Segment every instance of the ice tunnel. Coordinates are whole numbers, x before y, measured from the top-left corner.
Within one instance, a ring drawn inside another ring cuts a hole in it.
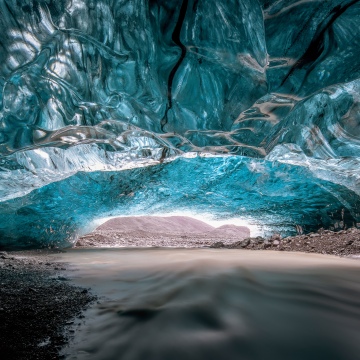
[[[243,218],[270,231],[292,234],[298,224],[307,232],[322,227],[341,228],[360,224],[360,1],[353,0],[5,0],[0,0],[0,248],[70,246],[94,219],[107,216],[174,211],[210,212],[218,219]]]

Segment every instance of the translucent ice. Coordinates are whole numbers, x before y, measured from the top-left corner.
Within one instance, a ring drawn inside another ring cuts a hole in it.
[[[298,224],[309,230],[322,226],[351,225],[360,222],[359,200],[360,94],[360,4],[354,0],[303,1],[227,0],[97,0],[0,0],[0,239],[0,244],[23,246],[71,243],[79,232],[83,232],[88,222],[98,216],[170,209],[191,209],[196,212],[210,208],[216,216],[248,218],[270,230],[289,232]],[[217,157],[195,156],[188,154],[213,154]],[[179,197],[180,189],[189,196]],[[144,188],[148,195],[139,195]]]

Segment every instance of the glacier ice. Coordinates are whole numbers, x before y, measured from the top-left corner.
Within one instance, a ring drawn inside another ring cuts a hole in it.
[[[72,243],[96,217],[173,210],[210,211],[219,218],[242,217],[271,231],[290,233],[300,224],[307,232],[322,226],[351,226],[360,222],[359,198],[360,194],[360,2],[353,0],[304,1],[294,0],[96,0],[0,0],[0,176],[0,247],[64,246]]]

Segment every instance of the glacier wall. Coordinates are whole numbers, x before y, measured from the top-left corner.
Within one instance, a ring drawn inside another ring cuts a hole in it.
[[[219,218],[243,217],[269,231],[293,232],[297,224],[309,231],[322,226],[339,228],[360,223],[360,51],[360,2],[353,0],[226,0],[0,0],[0,165],[0,247],[64,246],[72,243],[78,234],[83,233],[94,218],[104,216],[173,210],[211,211]]]

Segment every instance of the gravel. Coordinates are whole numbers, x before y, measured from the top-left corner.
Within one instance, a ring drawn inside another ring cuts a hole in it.
[[[207,247],[219,249],[224,248],[234,249],[265,250],[294,251],[301,252],[326,254],[342,256],[356,255],[360,254],[360,229],[356,228],[351,228],[335,232],[328,230],[321,229],[317,232],[284,238],[279,234],[273,234],[270,238],[256,237],[250,237],[243,239],[235,237],[223,236],[225,237],[218,236],[214,237],[194,234],[190,236],[176,236],[173,234],[164,234],[157,236],[144,235],[135,237],[120,235],[113,231],[96,231],[80,238],[75,247],[176,247],[196,248]]]
[[[267,250],[290,251],[325,254],[341,256],[350,256],[360,254],[360,229],[354,228],[335,232],[328,230],[321,229],[316,233],[305,234],[291,237],[283,238],[278,234],[274,234],[271,238],[265,239],[261,237],[253,238],[248,238],[230,245],[223,244],[221,247],[218,242],[215,248],[235,248],[253,250]]]
[[[41,360],[61,359],[59,352],[74,335],[76,328],[81,322],[82,311],[97,299],[89,290],[72,285],[66,275],[66,265],[55,263],[46,251],[35,251],[33,252],[0,252],[0,358],[6,360],[30,360],[34,359]]]

